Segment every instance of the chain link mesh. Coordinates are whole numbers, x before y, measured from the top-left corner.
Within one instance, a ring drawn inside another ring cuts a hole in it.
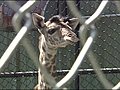
[[[95,23],[97,30],[97,36],[91,48],[93,52],[94,52],[101,67],[102,68],[118,68],[118,69],[117,73],[112,70],[106,73],[105,74],[106,78],[114,85],[116,85],[119,81],[120,77],[119,72],[120,62],[119,58],[120,58],[119,52],[120,44],[119,40],[120,36],[120,30],[119,32],[120,26],[120,19],[119,21],[120,15],[114,2],[110,0],[106,7],[99,20]],[[2,17],[0,20],[0,56],[2,56],[4,52],[13,39],[16,35],[12,27],[11,20],[15,12],[11,9],[7,3],[3,1],[0,1],[1,6],[0,9],[0,14]],[[4,66],[3,71],[4,74],[9,72],[18,72],[37,71],[37,69],[31,59],[30,59],[21,43],[20,43],[18,47],[16,49],[14,53]],[[29,76],[13,76],[9,75],[5,77],[3,74],[3,77],[1,72],[0,77],[0,89],[32,89],[37,83],[37,74]],[[60,48],[58,51],[56,60],[57,70],[69,70],[73,64],[78,54],[82,47],[82,46],[78,44],[74,44],[73,46],[69,46],[65,48]],[[87,72],[85,73],[79,72],[78,75],[74,81],[68,87],[68,88],[72,88],[87,89],[102,89],[104,88],[95,74],[91,72]],[[63,16],[67,16],[72,17],[72,15],[65,1],[61,0],[56,0],[52,1],[52,0],[48,3],[45,13],[46,20],[52,16],[57,14],[61,14]],[[101,1],[95,0],[97,1],[85,0],[76,0],[76,5],[80,11],[83,16],[83,18],[89,18],[95,11],[98,7]],[[38,40],[39,34],[36,30],[32,28],[30,32],[25,36],[30,39],[31,42],[35,48],[36,52],[38,52],[39,54],[38,47]],[[41,2],[44,4],[41,4],[39,0],[30,10],[32,14],[32,12],[36,12],[40,14],[42,9],[44,6],[46,1]],[[92,66],[89,61],[87,57],[85,57],[80,67],[81,71],[83,69],[92,69]],[[59,80],[64,76],[66,75],[66,72],[61,72],[63,73],[58,74],[58,80]],[[18,1],[17,3],[22,6],[22,5],[26,3],[26,1]],[[76,33],[78,33],[77,30],[76,28]]]

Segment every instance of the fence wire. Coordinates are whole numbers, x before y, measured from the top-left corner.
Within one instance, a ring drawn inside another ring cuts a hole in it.
[[[73,81],[67,88],[86,89],[94,89],[113,88],[111,87],[103,87],[105,82],[101,83],[101,81],[96,77],[100,76],[96,74],[93,72],[99,70],[103,71],[106,78],[109,82],[110,83],[114,85],[113,89],[118,89],[119,87],[119,75],[120,71],[119,66],[119,33],[120,35],[119,28],[120,24],[119,19],[120,14],[119,13],[119,5],[116,5],[116,3],[110,0],[105,8],[105,9],[100,16],[101,18],[97,20],[94,24],[97,32],[97,35],[95,40],[93,40],[93,44],[91,48],[90,47],[90,51],[94,52],[97,62],[97,64],[102,68],[98,69],[94,69],[93,65],[90,63],[89,59],[93,54],[91,55],[88,51],[88,57],[86,56],[81,63],[81,66],[79,66],[78,74]],[[7,62],[5,64],[0,75],[0,89],[32,89],[37,83],[37,70],[36,65],[35,65],[24,47],[23,43],[20,43],[14,51],[14,52]],[[9,45],[17,34],[17,32],[14,32],[11,22],[11,20],[16,11],[13,10],[11,6],[7,3],[3,1],[0,1],[1,6],[0,9],[1,20],[0,25],[0,46],[1,54],[0,52],[1,57]],[[58,80],[61,80],[66,74],[72,66],[77,57],[79,52],[82,50],[82,46],[81,42],[83,41],[82,38],[84,39],[81,34],[80,38],[82,41],[72,46],[69,46],[64,49],[63,48],[58,50],[57,57],[57,62],[56,60],[57,68]],[[49,4],[47,1],[41,1],[43,0],[39,1],[32,6],[29,11],[30,13],[35,12],[39,13],[40,14],[44,7],[47,2],[47,4],[46,9],[44,13],[44,15],[47,19],[54,15],[59,14],[65,16],[74,17],[74,15],[72,16],[72,13],[67,5],[66,1],[57,0],[53,1],[49,1]],[[85,20],[91,16],[97,9],[101,2],[102,1],[95,0],[97,1],[85,0],[76,0],[75,5],[79,10],[81,14],[81,16],[80,23],[83,19]],[[34,46],[35,52],[39,53],[38,48],[38,37],[39,35],[37,30],[32,27],[26,35],[26,39],[30,38],[30,43]],[[27,1],[17,1],[15,6],[18,6],[15,8],[17,9],[23,6],[26,2]],[[87,29],[87,34],[86,39],[90,34],[92,29],[88,28]],[[76,30],[76,33],[80,33],[79,30],[79,26]],[[83,22],[80,24],[84,24],[84,20]],[[94,58],[92,58],[92,61],[94,61]],[[119,4],[118,1],[117,4]],[[43,3],[42,5],[41,2]],[[86,41],[85,39],[84,42]]]

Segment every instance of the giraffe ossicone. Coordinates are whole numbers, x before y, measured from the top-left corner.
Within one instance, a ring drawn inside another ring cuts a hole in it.
[[[40,53],[39,58],[40,63],[41,63],[45,66],[46,66],[47,69],[50,74],[54,77],[55,77],[56,71],[55,66],[55,62],[56,56],[55,58],[57,51],[57,49],[61,47],[66,47],[66,46],[77,42],[80,40],[76,37],[78,36],[74,33],[74,31],[77,26],[79,22],[80,21],[76,18],[67,18],[61,17],[58,15],[56,15],[52,17],[46,22],[43,20],[46,19],[42,16],[36,13],[34,13],[32,14],[33,22],[34,24],[37,29],[38,29],[40,33],[39,42],[39,49]],[[40,72],[40,68],[38,71],[38,85],[34,88],[38,90],[39,89],[43,90],[44,89],[49,89],[51,88],[44,79],[44,77],[42,73]]]

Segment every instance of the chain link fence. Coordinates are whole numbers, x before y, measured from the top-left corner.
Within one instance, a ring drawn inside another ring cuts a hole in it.
[[[95,24],[97,32],[97,34],[96,38],[93,43],[91,50],[94,52],[97,59],[98,63],[101,67],[101,69],[104,73],[107,79],[114,85],[116,85],[119,81],[120,77],[119,72],[120,74],[120,49],[120,41],[119,43],[120,35],[120,30],[119,32],[120,26],[120,14],[117,8],[117,7],[113,1],[109,1],[104,11],[100,17],[101,17]],[[14,53],[11,57],[5,64],[1,74],[0,75],[0,89],[33,89],[34,87],[37,83],[37,69],[34,64],[30,57],[28,55],[22,44],[23,43],[20,43],[14,52]],[[14,31],[11,22],[11,20],[15,12],[16,11],[12,10],[8,3],[4,1],[0,1],[0,14],[2,18],[0,20],[0,55],[1,57],[17,33]],[[74,80],[68,87],[68,88],[81,89],[101,89],[105,88],[103,86],[97,77],[97,75],[95,74],[91,64],[89,61],[87,56],[86,56],[83,61],[78,72],[78,74]],[[72,66],[82,47],[83,46],[78,43],[75,44],[71,46],[67,46],[66,48],[60,48],[58,51],[56,61],[58,77],[58,81],[59,80],[64,77]],[[46,20],[50,18],[50,17],[54,15],[59,14],[63,16],[73,17],[67,5],[66,1],[60,0],[53,0],[55,1],[50,0],[46,8],[45,13]],[[76,0],[76,6],[80,11],[80,12],[83,16],[83,18],[89,18],[96,10],[101,2],[101,1],[96,0],[90,1],[92,0]],[[38,47],[38,40],[39,34],[37,30],[33,27],[26,35],[27,38],[29,38],[37,53],[39,54]],[[40,14],[42,10],[46,3],[46,1],[37,1],[31,8],[30,13],[36,12]],[[21,6],[27,2],[25,1],[19,1],[15,4],[19,4]],[[78,33],[79,25],[76,30],[77,35]],[[62,70],[62,72],[59,71]]]

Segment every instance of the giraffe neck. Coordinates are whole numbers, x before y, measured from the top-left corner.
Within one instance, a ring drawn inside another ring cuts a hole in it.
[[[48,45],[47,44],[45,39],[44,36],[40,35],[42,36],[39,38],[39,40],[40,44],[39,42],[40,46],[39,44],[40,54],[39,59],[40,61],[46,68],[51,75],[56,78],[56,77],[55,73],[56,74],[55,61],[56,57],[57,49]],[[48,86],[44,79],[44,75],[43,77],[42,73],[40,73],[40,69],[39,68],[38,80],[40,87],[38,88],[42,89],[40,88],[44,89],[48,89]]]
[[[43,54],[44,54],[41,59],[42,61],[41,62],[47,69],[50,74],[54,77],[56,76],[54,75],[56,70],[55,67],[55,63],[57,50],[53,48],[50,48],[45,45],[42,46],[43,50]]]
[[[57,49],[58,48],[52,47],[49,45],[47,43],[43,35],[42,40],[40,40],[41,44],[40,42],[40,48],[39,46],[40,50],[40,62],[49,70],[47,71],[51,73],[52,71],[53,73],[53,69],[52,69],[54,65],[55,67],[55,62],[57,50]]]

